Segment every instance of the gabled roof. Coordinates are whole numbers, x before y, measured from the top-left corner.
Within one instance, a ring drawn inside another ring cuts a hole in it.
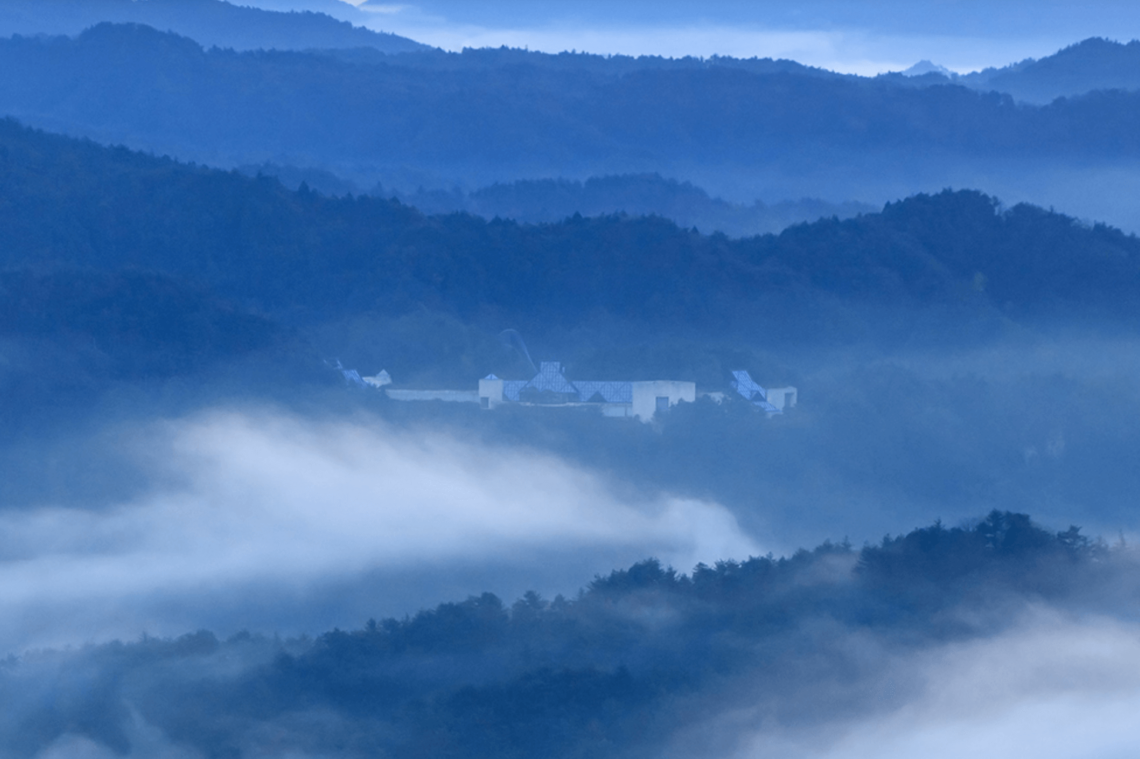
[[[530,382],[526,380],[504,380],[503,389],[503,397],[511,401],[520,401],[519,394]]]
[[[732,383],[733,388],[742,396],[751,401],[758,399],[762,400],[766,400],[767,392],[764,388],[758,385],[751,377],[748,371],[744,370],[734,370],[732,373],[735,379]]]
[[[340,370],[345,379],[349,384],[367,387],[367,385],[355,369],[342,369]]]
[[[578,395],[578,390],[564,377],[560,362],[541,362],[539,369],[539,373],[525,385],[525,389],[533,389],[540,392],[547,391],[560,394]]]
[[[633,383],[626,381],[570,381],[565,378],[561,364],[557,362],[541,362],[538,374],[530,380],[525,381],[513,380],[504,380],[503,395],[506,400],[520,401],[520,393],[531,390],[569,396],[579,402],[633,403]]]
[[[578,391],[579,397],[582,402],[592,402],[597,395],[603,402],[612,403],[633,403],[633,387],[632,382],[614,381],[576,381],[572,383]]]
[[[767,390],[757,384],[746,370],[735,370],[731,372],[735,378],[731,384],[738,393],[760,409],[770,414],[781,414],[782,411],[767,401]]]

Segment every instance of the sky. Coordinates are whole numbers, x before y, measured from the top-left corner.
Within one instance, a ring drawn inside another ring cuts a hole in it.
[[[762,0],[674,0],[670,2],[577,0],[307,0],[247,0],[276,9],[303,7],[333,13],[378,30],[392,32],[450,50],[505,45],[549,52],[576,50],[604,54],[642,54],[787,58],[838,71],[867,75],[902,70],[926,58],[960,73],[1046,55],[1089,36],[1103,36],[1122,41],[1140,37],[1140,4],[1118,0],[1078,3],[1055,0],[935,0],[921,3],[896,0],[805,0],[801,2]]]

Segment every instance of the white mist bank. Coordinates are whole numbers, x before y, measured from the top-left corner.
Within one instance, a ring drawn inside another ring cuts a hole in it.
[[[271,413],[212,412],[140,433],[164,484],[144,497],[96,510],[43,507],[0,513],[0,649],[186,631],[184,625],[208,626],[218,620],[210,614],[197,620],[194,609],[223,605],[240,609],[243,595],[259,607],[259,624],[275,629],[274,596],[283,604],[334,603],[312,589],[367,579],[381,608],[387,584],[406,584],[418,574],[433,577],[438,595],[420,598],[419,607],[455,599],[448,592],[492,590],[496,587],[466,587],[463,575],[487,581],[470,568],[490,566],[523,586],[547,590],[560,562],[574,563],[574,584],[557,590],[572,592],[591,576],[652,555],[685,571],[698,562],[760,554],[727,510],[714,504],[670,497],[636,504],[614,494],[596,478],[554,458],[527,451],[493,448],[432,433],[397,432],[376,421],[316,423]],[[305,618],[297,608],[281,608],[279,619]],[[581,557],[596,557],[589,574],[581,574]]]
[[[788,729],[772,723],[749,733],[731,759],[886,759],[978,757],[982,759],[1021,756],[1037,759],[1123,759],[1135,756],[1140,740],[1140,725],[1134,717],[1140,708],[1140,626],[1107,619],[1069,619],[1041,610],[1003,634],[979,640],[936,647],[901,656],[886,656],[881,671],[868,679],[866,713],[852,719],[819,720],[809,728]],[[883,694],[893,692],[901,697],[884,699]]]

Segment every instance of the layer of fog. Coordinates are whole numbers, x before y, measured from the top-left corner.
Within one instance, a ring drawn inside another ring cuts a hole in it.
[[[994,637],[922,650],[903,656],[885,656],[878,662],[881,668],[860,685],[866,689],[866,702],[858,707],[859,714],[848,719],[808,719],[809,725],[791,726],[744,709],[730,717],[745,736],[739,748],[719,755],[740,759],[783,757],[789,759],[892,759],[896,757],[1029,756],[1045,759],[1076,757],[1122,758],[1133,756],[1140,739],[1140,726],[1133,717],[1140,706],[1140,626],[1107,619],[1069,619],[1042,609],[1012,630]]]
[[[374,419],[317,423],[279,413],[207,412],[187,420],[155,424],[137,432],[129,450],[146,451],[151,489],[129,501],[85,508],[40,504],[0,512],[0,651],[151,634],[170,635],[204,627],[224,633],[246,628],[264,632],[317,633],[334,625],[354,626],[371,616],[403,615],[443,601],[490,590],[510,599],[531,588],[549,595],[574,592],[594,575],[654,555],[679,567],[762,552],[726,510],[714,504],[668,498],[645,502],[618,497],[590,474],[537,452],[488,447],[430,432],[397,432]]]
[[[499,183],[551,178],[585,181],[592,177],[626,174],[657,173],[680,182],[690,182],[713,197],[748,206],[758,200],[769,205],[806,198],[818,199],[832,204],[861,203],[876,207],[919,193],[937,193],[947,188],[979,190],[999,199],[1007,208],[1022,202],[1051,209],[1089,223],[1104,223],[1132,234],[1140,233],[1140,167],[1133,161],[1096,162],[969,159],[958,156],[834,151],[825,155],[821,152],[762,166],[733,166],[687,161],[621,161],[569,168],[550,166],[538,173],[519,171],[503,165],[459,168],[389,167],[379,169],[344,166],[334,167],[332,173],[365,187],[376,186],[412,195],[419,190],[469,191]]]
[[[1140,214],[1137,210],[1140,193],[1140,167],[1133,161],[1095,162],[1055,162],[989,159],[984,160],[932,155],[920,156],[902,153],[862,153],[835,151],[825,156],[804,156],[802,162],[793,161],[744,171],[725,166],[686,163],[653,169],[668,176],[697,185],[710,194],[739,204],[759,199],[768,204],[792,198],[817,198],[831,203],[858,202],[879,206],[922,192],[935,193],[947,188],[980,190],[999,199],[1007,206],[1025,202],[1091,222],[1105,223],[1131,233],[1140,233]]]
[[[1042,759],[1131,757],[1140,738],[1140,728],[1133,717],[1140,706],[1140,626],[1134,620],[1071,614],[1052,608],[1032,605],[1008,612],[1012,618],[998,633],[964,640],[916,642],[897,632],[832,626],[805,630],[773,672],[741,673],[688,697],[691,712],[708,715],[680,730],[659,755],[664,759],[868,759],[1030,756]],[[165,735],[132,710],[127,726],[131,756],[196,757],[198,753],[170,742]],[[121,755],[89,739],[66,734],[40,754],[43,759],[72,756],[99,758]],[[82,676],[98,679],[100,665],[89,663]],[[332,715],[293,715],[289,719],[323,719]],[[29,661],[29,676],[47,662]]]

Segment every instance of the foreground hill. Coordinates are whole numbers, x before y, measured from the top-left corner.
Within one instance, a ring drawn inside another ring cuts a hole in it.
[[[184,35],[207,47],[214,46],[239,50],[275,49],[284,50],[301,50],[313,48],[365,48],[386,53],[400,53],[430,49],[426,46],[396,35],[375,32],[320,13],[304,12],[283,13],[248,7],[219,0],[67,0],[5,0],[0,12],[0,36],[21,35],[75,35],[101,22],[138,23]]]
[[[128,753],[160,749],[219,757],[259,755],[265,750],[348,757],[453,757],[457,759],[660,756],[707,720],[706,731],[688,739],[730,748],[739,739],[779,742],[784,729],[816,730],[898,708],[899,693],[912,700],[931,670],[908,665],[908,658],[947,656],[947,648],[1018,632],[1018,621],[1032,608],[1061,616],[1093,613],[1127,620],[1128,590],[1136,584],[1136,566],[1130,552],[1089,541],[1075,527],[1059,533],[1040,528],[1025,515],[995,512],[967,527],[947,529],[939,524],[859,549],[830,543],[786,557],[719,562],[682,575],[652,559],[596,579],[576,598],[547,600],[532,591],[509,607],[490,592],[404,618],[368,621],[360,630],[328,632],[315,640],[282,640],[243,632],[222,641],[205,630],[168,641],[152,638],[10,657],[0,672],[0,748],[11,757],[33,757],[50,748]],[[1053,683],[1040,672],[1052,662],[1041,646],[1030,654],[1038,689]],[[1019,654],[1006,650],[1003,673]]]

